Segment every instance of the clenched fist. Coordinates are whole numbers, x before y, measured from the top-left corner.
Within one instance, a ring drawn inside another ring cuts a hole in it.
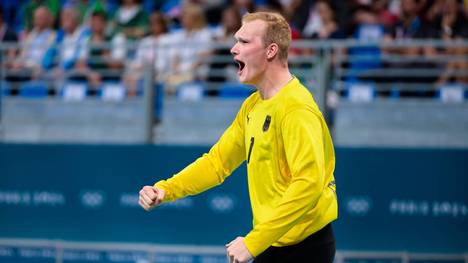
[[[165,196],[165,192],[163,189],[157,188],[150,186],[145,186],[140,190],[139,195],[139,205],[147,211],[149,211],[160,204],[163,200]]]
[[[226,243],[227,255],[230,263],[245,263],[250,262],[253,258],[249,251],[245,245],[243,237],[237,237],[236,239],[227,244]]]

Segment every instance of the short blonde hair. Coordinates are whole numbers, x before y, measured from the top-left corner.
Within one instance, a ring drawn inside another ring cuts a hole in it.
[[[248,13],[243,16],[242,21],[243,23],[250,22],[256,20],[260,20],[266,22],[266,31],[263,37],[264,44],[267,46],[273,43],[277,44],[279,48],[279,58],[283,61],[287,60],[288,55],[288,51],[291,41],[291,30],[289,25],[285,18],[281,15],[277,13],[269,12],[257,12],[253,13]]]
[[[205,27],[206,26],[206,22],[205,15],[201,6],[197,4],[188,3],[183,6],[182,11],[182,15],[190,15],[193,20],[194,28],[197,29],[201,29]]]

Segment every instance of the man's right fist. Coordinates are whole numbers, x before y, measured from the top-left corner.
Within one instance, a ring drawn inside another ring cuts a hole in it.
[[[149,211],[160,204],[163,200],[165,195],[165,191],[163,189],[157,188],[150,186],[145,186],[140,190],[139,195],[139,205],[147,211]]]

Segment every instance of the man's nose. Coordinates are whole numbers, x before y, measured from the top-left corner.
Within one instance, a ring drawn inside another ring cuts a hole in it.
[[[237,46],[237,42],[231,49],[230,51],[233,56],[240,54],[238,52]]]

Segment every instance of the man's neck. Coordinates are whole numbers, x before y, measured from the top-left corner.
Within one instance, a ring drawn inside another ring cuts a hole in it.
[[[287,65],[280,65],[278,64],[267,70],[264,77],[256,86],[259,91],[261,98],[265,100],[269,99],[276,95],[285,85],[293,79],[293,77],[289,70]]]

